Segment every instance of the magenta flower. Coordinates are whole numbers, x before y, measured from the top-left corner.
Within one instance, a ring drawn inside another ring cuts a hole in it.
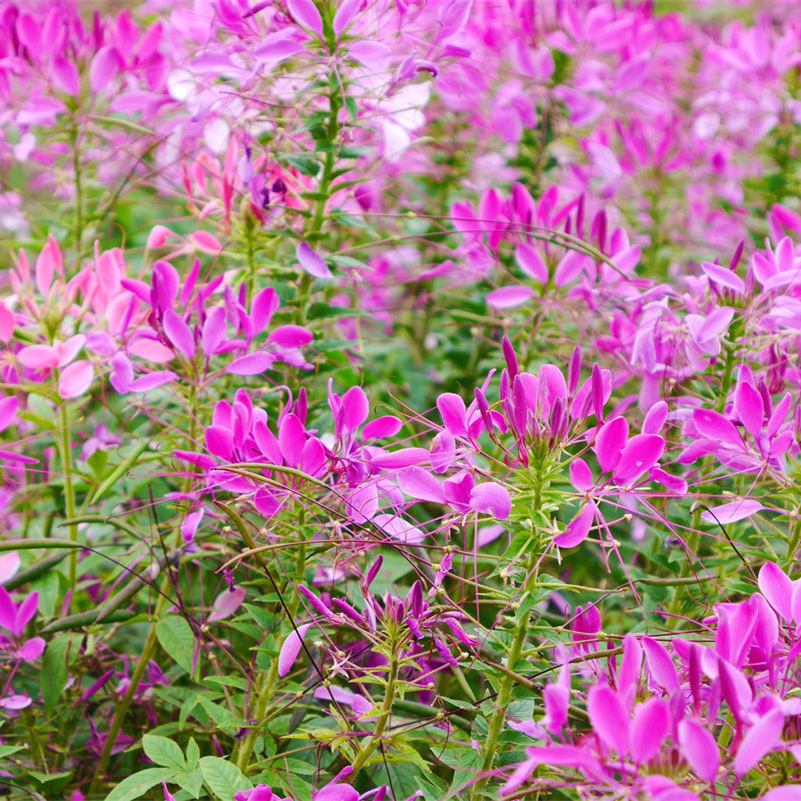
[[[31,662],[41,656],[45,648],[45,640],[39,636],[23,641],[24,630],[37,612],[39,599],[38,591],[30,593],[19,605],[15,604],[6,590],[0,585],[0,628],[4,629],[11,635],[11,639],[4,637],[0,637],[0,641],[3,650],[13,658],[26,662]]]

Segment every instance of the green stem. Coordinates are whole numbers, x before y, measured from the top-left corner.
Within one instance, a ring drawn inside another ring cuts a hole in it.
[[[235,763],[242,773],[246,773],[248,764],[257,738],[260,733],[266,715],[266,711],[275,689],[278,676],[277,669],[278,662],[276,658],[272,663],[264,682],[258,693],[254,709],[253,716],[255,723],[244,739],[239,742],[234,758]]]
[[[487,783],[497,755],[499,738],[502,732],[515,681],[513,677],[507,674],[501,681],[494,712],[490,722],[489,728],[483,751],[482,776],[474,786],[471,796],[473,798],[479,797]],[[511,647],[508,653],[507,666],[512,670],[519,659],[528,633],[530,612],[526,612],[519,620],[515,630]]]
[[[59,411],[60,430],[57,444],[62,465],[64,482],[63,494],[67,519],[72,520],[76,515],[76,506],[71,464],[71,445],[69,427],[69,418],[66,403],[63,403]],[[77,573],[77,550],[72,550],[69,556],[69,566],[68,573],[70,592],[74,595]],[[71,543],[77,543],[78,537],[78,529],[76,523],[70,523],[69,528],[69,538]]]
[[[77,262],[80,263],[83,231],[83,210],[82,187],[82,174],[80,162],[80,149],[78,144],[79,138],[79,130],[77,124],[73,130],[73,165],[75,188],[75,201],[74,220],[73,225],[74,229],[73,233],[76,250],[76,254]]]
[[[720,413],[724,411],[729,391],[732,383],[735,351],[734,345],[726,347],[726,359],[721,386],[721,391],[718,397],[716,405],[716,411]]]
[[[480,779],[473,785],[470,796],[471,800],[480,797],[488,782],[495,763],[499,741],[505,722],[514,687],[518,680],[515,674],[516,665],[522,655],[530,626],[530,609],[522,614],[516,624],[511,645],[507,654],[506,669],[500,683],[494,711],[489,726],[487,737],[483,749],[483,758]],[[542,492],[546,482],[544,463],[545,455],[540,455],[533,463],[534,493],[530,516],[532,535],[537,532],[537,519],[542,503]],[[535,571],[539,550],[536,539],[529,552],[526,562],[526,578],[522,600],[534,589],[537,582],[537,571]]]
[[[389,721],[393,704],[395,698],[399,665],[397,656],[394,652],[390,664],[390,671],[387,681],[386,692],[375,730],[364,748],[360,750],[352,765],[353,770],[348,781],[353,781],[359,772],[365,765],[372,754],[379,746],[382,740],[383,734]]]
[[[330,148],[326,154],[323,170],[318,189],[318,197],[310,224],[305,233],[306,241],[314,242],[319,238],[324,224],[326,207],[331,193],[331,185],[336,164],[336,154],[334,150],[334,143],[340,132],[340,126],[338,118],[342,103],[338,93],[332,88],[329,94],[329,114],[326,137]],[[307,318],[307,310],[312,284],[312,276],[305,272],[301,275],[298,291],[297,307],[295,316],[297,324],[305,325]],[[334,78],[331,82],[332,87],[338,84]]]
[[[93,798],[93,792],[99,792],[101,783],[108,766],[112,752],[123,723],[148,666],[157,646],[157,638],[156,627],[167,603],[170,586],[169,571],[166,571],[162,582],[161,593],[158,598],[146,640],[129,685],[120,703],[116,705],[111,725],[100,758],[92,787],[88,796]]]
[[[788,547],[786,559],[785,568],[787,571],[791,571],[794,567],[796,559],[796,555],[801,537],[801,518],[796,518],[793,526],[791,538]]]
[[[256,286],[256,274],[255,251],[253,236],[253,221],[249,213],[245,219],[244,227],[245,229],[246,255],[248,268],[249,296],[249,303],[253,302]]]

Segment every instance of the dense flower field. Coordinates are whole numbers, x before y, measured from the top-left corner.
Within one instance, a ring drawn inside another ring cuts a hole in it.
[[[797,0],[161,0],[96,6],[72,0],[0,0],[0,799],[41,801],[410,801],[548,799],[667,801],[798,801],[801,791],[801,7]]]

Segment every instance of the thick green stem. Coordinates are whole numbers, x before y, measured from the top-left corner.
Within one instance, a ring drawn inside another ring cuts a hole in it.
[[[73,234],[76,251],[76,263],[80,264],[83,232],[83,209],[82,186],[82,174],[80,161],[79,134],[79,130],[77,124],[73,131],[73,165],[75,189],[75,202],[73,228]]]
[[[505,674],[501,681],[494,712],[490,722],[488,733],[483,749],[482,776],[473,787],[472,798],[478,798],[486,786],[497,755],[499,739],[503,729],[515,682],[514,677]],[[519,620],[514,632],[512,644],[508,652],[507,667],[513,670],[522,653],[528,632],[530,616],[530,612],[526,612]]]
[[[72,478],[71,447],[68,410],[64,402],[59,411],[60,430],[57,445],[62,466],[64,483],[63,492],[67,520],[72,520],[76,515],[76,507],[74,487]],[[73,549],[70,553],[68,574],[70,591],[74,596],[77,574],[77,551]],[[72,543],[76,543],[78,538],[78,525],[72,522],[69,526],[69,538]]]
[[[253,713],[255,724],[244,739],[240,741],[235,754],[235,763],[242,773],[246,773],[249,760],[265,717],[267,708],[274,692],[278,676],[277,669],[278,662],[276,658],[272,663],[264,682],[258,693]]]
[[[720,393],[717,399],[716,409],[720,414],[724,411],[726,404],[729,391],[731,387],[733,375],[733,371],[735,359],[735,349],[733,345],[726,348],[726,358],[722,380]]]
[[[278,660],[274,659],[258,692],[252,716],[255,722],[253,726],[244,739],[239,741],[234,756],[235,763],[243,773],[247,773],[248,764],[255,744],[265,720],[267,709],[276,688],[278,677]],[[303,517],[301,513],[299,528],[301,535],[296,562],[296,578],[298,582],[302,581],[305,568],[305,543],[303,539],[302,522]],[[289,605],[290,617],[294,620],[299,604],[299,596],[294,592]],[[240,529],[249,548],[256,548],[256,544],[243,524]],[[258,559],[264,564],[261,555]]]
[[[516,665],[522,655],[529,630],[530,618],[530,610],[526,610],[518,619],[513,632],[512,642],[507,654],[506,672],[501,680],[493,714],[489,726],[487,737],[482,750],[482,774],[472,788],[470,799],[479,798],[484,791],[488,782],[495,763],[500,736],[503,730],[516,681],[515,671]],[[546,454],[540,453],[538,458],[534,458],[532,467],[533,477],[533,495],[530,519],[532,534],[537,532],[538,515],[542,505],[542,495],[546,480],[545,462]],[[534,590],[537,580],[537,563],[539,550],[536,539],[530,549],[526,563],[526,578],[523,588],[523,598]]]
[[[801,540],[801,518],[796,517],[793,524],[791,537],[788,546],[785,565],[785,569],[790,572],[793,572],[796,560],[798,547]]]
[[[92,787],[89,793],[90,799],[96,793],[100,792],[100,785],[107,769],[112,752],[123,723],[157,645],[156,625],[166,601],[166,592],[170,589],[169,580],[166,576],[162,586],[162,591],[165,595],[159,596],[154,616],[140,657],[124,697],[115,708],[114,715],[100,758]]]
[[[331,192],[331,185],[336,164],[336,154],[333,148],[340,132],[339,113],[342,107],[341,99],[336,91],[332,88],[329,94],[329,114],[326,139],[329,144],[317,193],[318,197],[308,229],[303,233],[306,241],[314,242],[318,239],[324,225],[326,208]],[[312,276],[304,272],[299,281],[297,304],[295,316],[297,324],[305,325],[307,318],[307,310],[312,284]],[[336,83],[332,81],[332,87]]]
[[[246,253],[248,269],[249,301],[252,304],[256,289],[256,273],[255,250],[255,245],[253,237],[254,229],[254,225],[250,215],[245,218],[245,231]]]
[[[353,780],[365,765],[372,754],[381,744],[383,734],[389,721],[396,691],[398,672],[398,661],[397,654],[393,654],[390,665],[390,672],[388,677],[384,700],[375,729],[365,747],[361,749],[352,765],[353,771],[349,778],[349,782]]]

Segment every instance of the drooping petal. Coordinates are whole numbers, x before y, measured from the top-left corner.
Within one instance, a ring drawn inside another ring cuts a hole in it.
[[[757,389],[748,383],[741,381],[737,386],[735,393],[735,409],[743,425],[756,438],[761,433],[764,414],[764,407],[761,395]]]
[[[223,249],[222,245],[214,235],[206,231],[195,231],[188,237],[199,251],[214,254],[220,253]]]
[[[398,473],[398,485],[405,494],[419,501],[441,503],[445,501],[445,493],[438,480],[427,471],[416,467],[410,467]]]
[[[379,439],[391,437],[398,433],[403,425],[403,423],[399,418],[392,416],[384,416],[371,421],[365,425],[362,433],[362,437],[365,442],[374,439]]]
[[[0,585],[0,627],[13,634],[15,625],[16,613],[16,608],[8,592]]]
[[[235,587],[232,589],[227,589],[218,595],[213,604],[212,610],[208,618],[208,622],[214,622],[225,619],[235,613],[237,609],[241,606],[246,596],[246,590],[243,588]]]
[[[601,428],[596,437],[594,447],[601,469],[605,473],[611,471],[617,464],[626,445],[628,438],[628,422],[624,417],[620,416],[607,421]]]
[[[761,801],[801,801],[801,785],[796,784],[794,785],[780,785],[768,791],[765,795],[761,797]]]
[[[524,304],[536,296],[536,294],[530,287],[522,286],[506,286],[495,290],[489,293],[486,299],[489,306],[498,309],[511,309],[516,308]]]
[[[209,312],[203,325],[201,339],[202,349],[208,359],[215,351],[225,337],[227,326],[227,322],[225,310],[222,306],[218,306]]]
[[[164,314],[163,321],[164,331],[167,337],[175,348],[181,353],[189,359],[193,358],[195,351],[195,344],[193,334],[187,323],[169,308]]]
[[[289,11],[295,21],[302,26],[310,30],[320,38],[323,36],[323,25],[322,18],[318,9],[312,0],[286,0],[286,4]]]
[[[234,359],[227,367],[224,372],[235,375],[256,375],[266,371],[275,363],[275,355],[262,351],[258,351]]]
[[[322,279],[331,277],[331,272],[323,258],[305,242],[301,242],[296,249],[296,255],[303,270],[314,277]]]
[[[0,556],[0,585],[4,584],[7,580],[14,576],[20,567],[20,557],[16,551],[12,551]]]
[[[61,398],[68,399],[78,397],[86,393],[91,385],[94,375],[94,367],[89,361],[81,360],[68,365],[62,372],[58,383],[58,392]]]
[[[269,341],[281,348],[297,348],[305,346],[309,344],[313,341],[313,334],[307,329],[301,326],[293,325],[284,325],[272,331],[269,336]]]
[[[116,77],[119,72],[123,62],[118,50],[112,46],[106,46],[97,51],[91,63],[89,74],[90,85],[94,93],[101,93],[111,81]]]
[[[631,748],[632,756],[637,762],[642,763],[648,762],[660,751],[662,744],[670,729],[670,710],[667,704],[661,698],[652,698],[644,703],[637,706],[635,710],[631,731]]]
[[[699,723],[694,720],[688,718],[679,722],[678,729],[679,744],[682,754],[693,770],[702,779],[709,782],[714,780],[720,764],[720,756],[717,744],[712,734]]]
[[[424,541],[426,534],[420,529],[416,527],[399,517],[387,514],[381,514],[374,517],[372,521],[380,530],[391,537],[407,544],[415,545]]]
[[[773,709],[766,714],[751,728],[743,739],[735,757],[734,764],[735,773],[740,777],[752,769],[778,742],[784,726],[784,712],[780,709]]]
[[[449,432],[455,436],[467,436],[466,421],[466,407],[462,398],[458,395],[454,393],[441,393],[437,399],[436,404],[441,416],[444,425]]]
[[[318,687],[313,694],[317,700],[332,701],[352,708],[356,714],[360,717],[372,710],[373,706],[370,701],[363,696],[335,685]],[[321,801],[321,799],[328,799],[328,801],[358,801],[359,795],[351,786],[338,784],[325,787],[314,793],[314,801]]]
[[[57,366],[59,362],[59,353],[54,347],[47,345],[34,345],[24,347],[18,352],[17,357],[23,366],[36,370],[40,370],[53,368]]]
[[[233,453],[233,435],[231,431],[225,427],[213,425],[205,429],[205,441],[207,450],[212,454],[224,460],[229,460]]]
[[[290,413],[284,416],[279,428],[278,439],[281,452],[287,465],[294,468],[299,465],[306,440],[306,432],[304,426],[295,414]]]
[[[572,548],[584,541],[588,535],[594,519],[598,511],[594,501],[589,501],[580,511],[576,517],[568,524],[563,533],[556,536],[553,541],[555,545],[561,548]]]
[[[344,0],[340,3],[333,20],[333,29],[336,36],[340,37],[343,32],[352,22],[356,16],[361,6],[362,0]]]
[[[587,710],[593,730],[608,747],[623,756],[628,753],[630,745],[630,723],[628,714],[617,694],[608,685],[596,684],[590,688],[587,701]]]
[[[16,610],[14,624],[12,631],[18,637],[22,635],[25,628],[36,613],[38,608],[39,598],[38,592],[34,591],[27,596]]]
[[[613,478],[617,484],[625,484],[637,478],[652,468],[658,461],[664,449],[664,441],[661,436],[653,434],[639,434],[630,439],[621,453],[618,461],[613,470]]]
[[[517,265],[526,275],[543,285],[547,284],[549,276],[548,269],[542,257],[538,251],[530,245],[526,243],[519,243],[515,249],[514,254],[514,258]]]
[[[637,637],[632,634],[628,634],[624,637],[623,648],[623,658],[617,676],[617,691],[626,707],[630,708],[636,695],[642,663],[642,648]]]
[[[284,642],[279,653],[278,660],[278,673],[281,677],[285,676],[289,673],[297,658],[302,647],[302,642],[308,630],[311,628],[312,624],[305,624],[298,627],[290,633]]]
[[[347,435],[357,430],[365,421],[369,415],[369,402],[363,389],[358,386],[353,386],[343,395],[336,423],[336,430],[337,436]]]
[[[570,465],[569,470],[571,482],[575,488],[581,492],[587,492],[593,485],[593,480],[591,471],[589,467],[583,459],[577,457]]]
[[[252,302],[251,307],[251,318],[255,334],[261,333],[271,320],[273,315],[280,305],[280,300],[275,290],[271,287],[266,287],[257,293]]]
[[[39,658],[45,650],[46,643],[44,639],[40,637],[35,637],[25,641],[17,652],[18,657],[25,662],[30,662]]]
[[[506,520],[511,512],[511,500],[508,490],[501,485],[491,482],[486,482],[474,486],[471,491],[470,500],[470,507],[481,514],[489,514],[500,520]]]
[[[719,523],[723,525],[739,521],[751,516],[764,508],[760,502],[749,499],[744,499],[713,507],[701,513],[701,518],[708,523]]]
[[[19,404],[18,398],[12,396],[0,398],[0,432],[6,429],[15,421]]]
[[[772,562],[767,562],[760,570],[758,576],[758,585],[762,594],[770,604],[782,617],[787,622],[793,621],[792,602],[795,589],[794,584],[779,566]]]
[[[741,447],[742,439],[735,426],[721,414],[710,410],[696,409],[693,413],[693,422],[697,430],[703,437],[721,442],[726,442]]]
[[[641,431],[644,434],[659,434],[665,422],[668,411],[667,403],[663,401],[658,401],[649,409],[644,420]]]
[[[156,371],[132,381],[127,390],[136,393],[144,393],[162,386],[178,379],[178,375],[171,371],[166,370]]]
[[[678,691],[679,683],[674,664],[666,648],[657,641],[649,637],[643,637],[641,641],[644,649],[648,668],[653,678],[657,684],[670,694]]]
[[[720,265],[706,262],[702,262],[701,266],[703,270],[712,281],[721,286],[734,291],[739,294],[744,294],[745,290],[745,283],[736,273]]]

